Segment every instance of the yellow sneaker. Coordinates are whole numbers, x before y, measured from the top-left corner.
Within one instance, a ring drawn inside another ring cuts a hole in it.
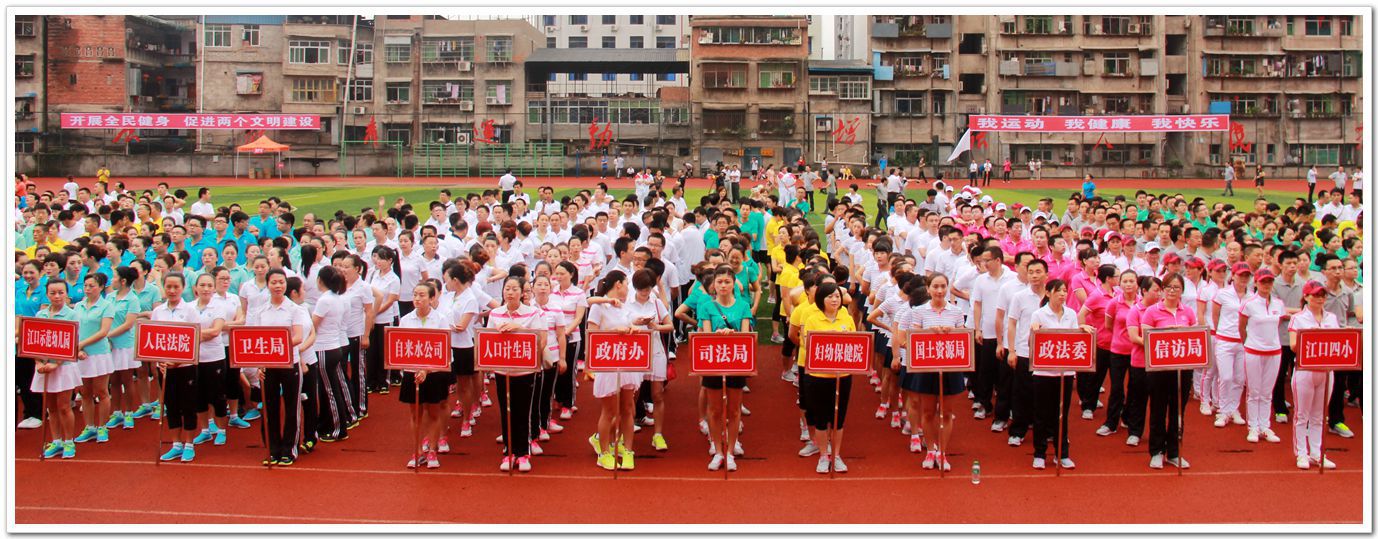
[[[663,435],[661,434],[654,434],[652,441],[653,448],[657,451],[664,451],[668,450],[668,445]]]
[[[627,471],[634,470],[635,467],[634,462],[634,452],[624,450],[620,454],[620,461],[618,469]]]
[[[588,440],[595,452],[596,456],[601,454],[602,450],[600,445],[599,436],[596,432],[590,436]]]
[[[613,470],[615,466],[615,460],[613,454],[609,453],[602,453],[597,459],[597,465],[606,470]]]

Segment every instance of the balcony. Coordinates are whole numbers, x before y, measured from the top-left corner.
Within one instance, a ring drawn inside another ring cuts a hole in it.
[[[922,65],[910,64],[893,65],[895,76],[901,78],[914,78],[930,76],[930,72]]]

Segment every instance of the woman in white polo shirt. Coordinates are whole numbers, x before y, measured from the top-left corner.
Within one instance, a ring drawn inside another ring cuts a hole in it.
[[[1276,328],[1281,321],[1290,317],[1282,300],[1272,294],[1275,276],[1269,268],[1263,266],[1254,275],[1255,293],[1248,296],[1240,307],[1239,326],[1242,330],[1247,396],[1246,414],[1249,430],[1245,440],[1255,444],[1261,437],[1272,443],[1280,442],[1280,438],[1271,430],[1273,388],[1277,378],[1281,361],[1281,350],[1280,337]]]
[[[270,298],[259,310],[246,314],[246,325],[253,326],[288,327],[291,333],[292,365],[287,368],[264,369],[263,382],[266,429],[270,455],[263,461],[264,465],[292,466],[298,454],[297,441],[301,420],[300,398],[303,373],[300,364],[300,350],[309,349],[314,339],[309,313],[302,307],[286,298],[289,286],[285,273],[280,269],[271,269],[266,277]],[[298,277],[294,283],[296,290],[300,290],[302,283]]]
[[[1292,375],[1292,384],[1295,418],[1293,424],[1294,441],[1293,447],[1297,468],[1309,469],[1312,463],[1318,463],[1328,469],[1336,468],[1335,464],[1328,459],[1321,460],[1321,440],[1325,425],[1325,397],[1333,382],[1332,372],[1297,369]],[[1289,326],[1289,344],[1294,350],[1297,346],[1297,332],[1305,329],[1322,328],[1340,328],[1341,324],[1334,314],[1324,309],[1328,291],[1321,283],[1312,281],[1303,286],[1305,308],[1292,317]]]
[[[1067,421],[1075,379],[1075,371],[1053,371],[1033,370],[1035,413],[1033,431],[1034,460],[1032,465],[1036,470],[1045,468],[1047,446],[1050,439],[1058,446],[1060,459],[1057,464],[1066,469],[1072,469],[1076,467],[1069,455]],[[1092,326],[1079,324],[1078,315],[1065,305],[1069,288],[1065,281],[1055,279],[1048,282],[1042,306],[1033,313],[1029,328],[1030,332],[1046,329],[1079,329],[1088,332],[1093,330]]]

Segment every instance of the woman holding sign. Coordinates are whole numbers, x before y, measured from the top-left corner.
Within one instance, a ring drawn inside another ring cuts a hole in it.
[[[945,471],[951,471],[951,466],[944,451],[949,445],[957,410],[961,403],[960,395],[965,391],[962,372],[928,373],[911,373],[906,370],[902,371],[902,384],[905,390],[917,396],[918,405],[909,407],[911,416],[918,414],[924,434],[941,433],[936,443],[929,443],[922,465],[923,469],[933,469],[939,466]],[[941,273],[935,273],[927,281],[928,302],[900,312],[898,316],[899,341],[898,346],[909,353],[909,335],[913,330],[924,329],[940,332],[964,328],[965,320],[964,315],[955,305],[948,302],[948,277]],[[939,418],[940,398],[942,415]]]
[[[1165,455],[1167,463],[1184,469],[1189,467],[1189,463],[1179,455],[1179,439],[1181,410],[1190,392],[1190,378],[1182,378],[1180,371],[1156,371],[1147,373],[1150,405],[1148,413],[1150,468],[1162,469]],[[1165,276],[1161,282],[1154,277],[1150,286],[1145,286],[1146,306],[1131,313],[1128,332],[1136,353],[1131,360],[1135,368],[1144,368],[1146,364],[1143,350],[1145,330],[1151,328],[1189,327],[1197,324],[1195,306],[1182,305],[1184,280],[1181,274],[1172,273]],[[1163,291],[1161,301],[1148,302],[1159,288]],[[1275,334],[1277,321],[1273,320]]]
[[[733,452],[727,449],[738,447],[738,434],[741,422],[742,389],[746,384],[746,376],[701,376],[701,384],[707,394],[706,398],[711,446],[715,451],[708,468],[713,471],[719,470],[725,463],[729,471],[735,471],[737,466]],[[730,267],[723,267],[713,272],[712,284],[715,295],[712,300],[698,302],[696,312],[701,331],[710,332],[750,332],[752,313],[746,301],[737,297],[735,293],[735,275]],[[725,390],[727,402],[725,408],[716,404],[723,402]]]
[[[535,377],[533,372],[521,373],[497,373],[496,379],[501,417],[504,425],[509,426],[506,434],[511,454],[504,456],[500,466],[500,471],[510,471],[514,464],[520,472],[531,471],[530,456],[531,409]],[[524,278],[516,276],[509,276],[503,279],[501,291],[503,303],[489,313],[487,327],[502,332],[517,330],[546,330],[550,323],[540,309],[522,303]],[[546,333],[542,332],[537,335],[537,350],[544,350]]]
[[[1296,369],[1292,377],[1292,385],[1295,419],[1293,424],[1294,440],[1293,447],[1297,468],[1308,470],[1313,462],[1331,470],[1337,466],[1327,458],[1322,461],[1321,450],[1321,439],[1325,425],[1325,396],[1330,390],[1334,375],[1328,371]],[[1305,308],[1292,317],[1289,326],[1289,345],[1295,350],[1297,346],[1297,332],[1306,329],[1324,328],[1337,329],[1342,327],[1336,315],[1324,309],[1328,292],[1320,282],[1311,281],[1304,285]]]
[[[1047,371],[1035,370],[1033,374],[1035,386],[1034,454],[1033,469],[1044,469],[1048,442],[1051,438],[1058,437],[1052,442],[1058,445],[1060,458],[1057,464],[1066,469],[1075,469],[1075,464],[1069,456],[1067,421],[1075,379],[1075,371]],[[1047,283],[1043,305],[1034,312],[1029,330],[1035,332],[1041,329],[1081,329],[1088,332],[1093,331],[1093,326],[1078,323],[1078,315],[1066,306],[1068,287],[1065,281],[1055,279]],[[1063,413],[1058,417],[1059,410]]]
[[[303,374],[303,370],[300,366],[300,350],[309,349],[314,340],[309,313],[302,307],[287,299],[289,285],[284,271],[280,269],[270,269],[267,275],[267,284],[270,295],[266,303],[246,316],[247,326],[290,327],[290,345],[292,349],[292,367],[265,369],[263,387],[266,415],[267,442],[269,447],[269,455],[262,464],[268,465],[291,466],[298,455],[297,441],[301,418],[299,403]],[[300,278],[294,278],[295,290],[299,291],[302,285]]]
[[[98,418],[109,416],[111,407],[108,388],[108,378],[114,367],[110,344],[107,337],[114,320],[113,310],[102,295],[106,282],[105,274],[92,273],[83,277],[84,296],[73,308],[79,322],[80,347],[82,354],[78,364],[83,384],[77,390],[83,402],[82,406],[86,427],[74,440],[79,443],[95,440],[100,444],[108,441],[108,429]]]
[[[192,462],[195,456],[194,439],[197,428],[197,366],[193,364],[181,364],[159,363],[159,369],[163,371],[164,385],[162,404],[166,409],[167,423],[173,438],[172,448],[159,458],[163,461],[171,461],[179,458],[184,462]],[[149,317],[153,321],[179,322],[195,324],[200,321],[198,311],[189,303],[182,301],[185,279],[181,273],[169,273],[162,280],[162,289],[166,294],[166,301],[154,307]]]
[[[403,371],[403,382],[400,388],[399,400],[404,403],[418,403],[420,410],[419,422],[414,427],[422,437],[424,454],[414,455],[407,465],[409,469],[422,464],[429,468],[438,468],[440,464],[435,450],[429,450],[429,441],[442,439],[444,432],[449,388],[454,382],[454,375],[448,370],[432,372],[420,371],[415,372]],[[449,330],[450,326],[445,315],[433,309],[438,297],[437,289],[429,280],[413,286],[413,310],[400,318],[398,327]],[[381,337],[378,342],[380,350],[383,342]],[[445,452],[449,450],[446,443]]]
[[[800,390],[807,420],[814,430],[814,445],[823,449],[815,472],[822,474],[828,473],[830,468],[839,473],[845,473],[848,469],[840,457],[842,447],[843,431],[851,390],[851,375],[817,374],[806,372],[800,382]],[[843,308],[843,292],[835,282],[824,282],[818,286],[815,296],[815,305],[819,310],[810,314],[800,325],[800,343],[806,344],[802,353],[807,353],[807,335],[812,332],[835,332],[856,331],[855,323],[847,310]],[[834,403],[834,392],[838,397]]]
[[[597,433],[590,437],[590,443],[594,445],[598,455],[597,464],[608,471],[617,466],[621,469],[634,469],[633,453],[627,447],[632,445],[635,416],[634,411],[636,391],[645,376],[640,373],[616,372],[594,373],[593,394],[602,404]],[[630,332],[634,321],[632,313],[622,307],[628,295],[626,274],[619,270],[611,270],[599,283],[595,296],[602,299],[590,308],[587,323],[589,331],[615,331]],[[621,461],[619,466],[614,457],[614,442]]]
[[[37,359],[34,376],[29,390],[43,395],[45,408],[48,412],[54,438],[44,449],[43,458],[61,457],[67,459],[75,457],[75,418],[71,407],[73,390],[83,384],[77,363],[42,359]],[[61,280],[53,280],[46,283],[46,294],[49,304],[35,315],[40,318],[79,322],[77,313],[68,305],[67,284]],[[78,345],[79,356],[87,355]]]

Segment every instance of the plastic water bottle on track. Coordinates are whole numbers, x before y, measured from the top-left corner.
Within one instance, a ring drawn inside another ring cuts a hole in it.
[[[971,481],[973,485],[980,484],[981,480],[981,469],[979,461],[973,461],[972,469],[971,474]]]

